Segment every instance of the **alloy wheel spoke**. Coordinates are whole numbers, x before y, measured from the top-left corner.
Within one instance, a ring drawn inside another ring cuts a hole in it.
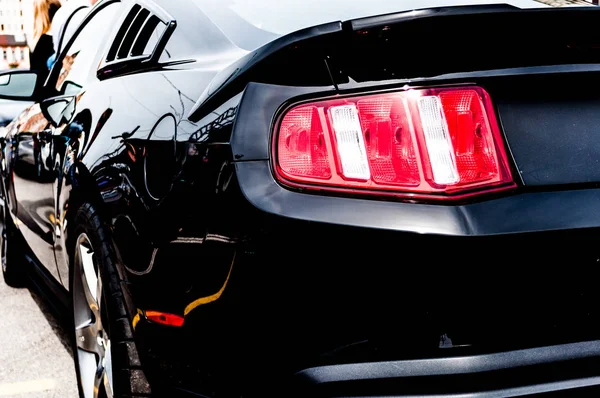
[[[80,380],[84,398],[94,398],[98,396],[98,392],[95,386],[96,375],[98,371],[98,365],[96,355],[94,354],[78,350],[77,354],[80,374]]]
[[[104,353],[103,347],[99,344],[98,339],[98,329],[96,323],[91,323],[86,325],[76,328],[76,342],[78,348],[87,352],[94,353],[102,356]]]
[[[74,280],[73,299],[74,314],[76,325],[75,333],[82,387],[85,398],[95,398],[99,396],[113,398],[111,352],[109,336],[103,328],[101,307],[103,283],[95,263],[94,255],[89,239],[83,233],[78,239],[77,254],[75,262],[76,279]]]
[[[99,367],[94,379],[94,396],[95,398],[99,396],[99,392],[101,387],[104,383],[105,376],[105,372],[104,369]]]
[[[113,376],[109,375],[109,371],[108,368],[104,368],[104,377],[103,379],[104,387],[107,398],[112,398],[114,394],[113,395],[112,381],[112,377]]]
[[[103,328],[102,323],[101,315],[102,295],[102,279],[98,273],[96,280],[96,302],[95,300],[96,307],[97,321],[99,325],[100,330],[101,329]]]
[[[86,247],[80,244],[79,247],[79,253],[81,261],[82,275],[82,282],[83,292],[88,305],[94,315],[98,318],[99,313],[99,307],[97,299],[98,285],[99,284],[98,277],[96,273],[93,261],[93,252]]]

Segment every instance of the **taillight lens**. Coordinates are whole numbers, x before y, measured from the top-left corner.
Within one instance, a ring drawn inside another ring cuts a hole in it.
[[[288,110],[281,119],[274,142],[275,167],[278,178],[287,184],[311,188],[337,190],[361,190],[367,193],[386,193],[403,196],[425,196],[435,198],[451,198],[467,193],[491,189],[495,190],[514,187],[505,149],[489,96],[481,87],[454,87],[437,89],[415,90],[318,101],[296,106]]]

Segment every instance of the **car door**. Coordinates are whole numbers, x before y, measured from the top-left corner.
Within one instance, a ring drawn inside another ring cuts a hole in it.
[[[13,142],[14,150],[14,155],[12,159],[12,185],[16,202],[16,224],[37,258],[41,263],[45,265],[53,276],[59,278],[53,263],[54,257],[52,231],[51,227],[52,221],[52,208],[53,202],[43,193],[51,191],[52,182],[48,175],[43,170],[40,157],[41,153],[39,136],[48,133],[49,123],[42,113],[39,102],[28,110],[27,118],[20,126]]]
[[[56,162],[61,160],[61,148],[65,147],[68,139],[64,127],[56,128],[65,117],[73,114],[78,102],[85,94],[84,86],[94,77],[97,66],[98,54],[110,29],[120,10],[121,2],[110,1],[93,8],[59,57],[46,83],[47,98],[32,109],[34,113],[27,124],[21,127],[17,135],[17,153],[14,169],[14,188],[17,205],[17,216],[22,234],[40,263],[60,282],[62,282],[60,274],[57,269],[54,248],[57,226],[61,222],[56,218],[55,204],[57,172]]]

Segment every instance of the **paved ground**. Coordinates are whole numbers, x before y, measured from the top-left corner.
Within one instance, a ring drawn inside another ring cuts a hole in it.
[[[14,289],[6,286],[0,275],[0,397],[39,398],[74,398],[78,396],[75,378],[75,374],[71,351],[66,337],[56,318],[40,296],[28,288]]]

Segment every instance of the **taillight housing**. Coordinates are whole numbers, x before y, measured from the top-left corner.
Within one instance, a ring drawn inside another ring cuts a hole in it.
[[[384,194],[411,198],[450,199],[484,192],[515,188],[506,152],[489,94],[478,86],[466,86],[402,91],[313,101],[291,107],[281,116],[274,135],[273,148],[275,174],[282,183],[290,186],[335,191],[350,191],[369,194]]]

